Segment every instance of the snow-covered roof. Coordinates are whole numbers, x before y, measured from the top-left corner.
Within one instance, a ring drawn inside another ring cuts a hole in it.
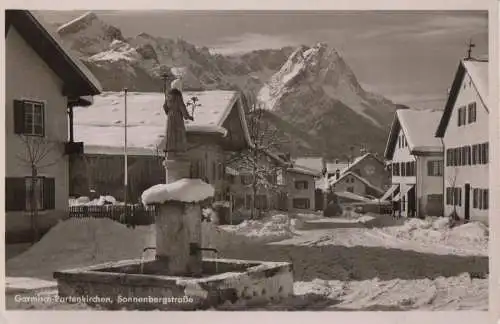
[[[319,172],[322,172],[323,168],[323,158],[319,157],[297,157],[293,162],[294,166],[298,166],[305,167],[305,168]]]
[[[315,177],[319,177],[321,176],[321,172],[318,172],[315,170],[310,169],[302,166],[294,165],[293,167],[287,168],[287,172],[297,173],[301,174],[308,175]]]
[[[372,201],[368,198],[355,194],[351,192],[344,191],[342,192],[335,192],[335,196],[336,195],[339,197],[345,198],[358,201],[364,202],[368,202]]]
[[[334,178],[330,178],[329,181],[329,185],[332,186],[340,182],[348,176],[352,176],[356,178],[362,182],[368,187],[380,193],[384,193],[384,190],[371,184],[370,182],[354,172],[349,171],[342,174],[338,179]]]
[[[396,112],[386,146],[385,157],[390,160],[392,158],[397,142],[399,131],[402,130],[408,143],[408,147],[411,154],[426,153],[438,153],[443,152],[443,148],[440,139],[435,136],[435,132],[443,113],[441,110],[423,110],[399,109]]]
[[[84,142],[86,152],[93,153],[97,150],[102,154],[103,148],[111,149],[110,154],[117,149],[122,153],[124,144],[124,93],[112,92],[105,92],[94,98],[94,104],[89,107],[74,107],[74,120],[75,140]],[[128,92],[127,97],[127,146],[132,150],[137,149],[145,153],[154,152],[165,135],[167,118],[163,110],[164,93]],[[194,121],[186,121],[186,132],[219,133],[225,135],[226,131],[222,126],[238,98],[237,91],[202,91],[200,92],[183,92],[185,102],[194,96],[198,97],[200,106],[195,109],[194,116]],[[191,114],[191,107],[187,108]]]
[[[96,95],[102,91],[102,87],[100,83],[85,65],[65,47],[64,47],[60,38],[52,26],[45,22],[39,13],[33,11],[23,10],[6,10],[6,29],[13,25],[26,41],[57,75],[63,80],[68,91],[74,96],[79,96]]]
[[[349,165],[349,163],[347,162],[339,162],[337,163],[327,163],[327,172],[330,173],[335,173],[337,169],[338,170],[341,172],[346,169]]]
[[[444,110],[440,121],[436,131],[435,132],[435,136],[441,138],[444,136],[447,127],[452,114],[453,109],[455,105],[456,100],[461,89],[462,82],[465,75],[469,75],[483,105],[488,113],[489,112],[488,103],[488,95],[489,93],[488,88],[489,84],[488,79],[488,60],[461,60],[456,72]]]

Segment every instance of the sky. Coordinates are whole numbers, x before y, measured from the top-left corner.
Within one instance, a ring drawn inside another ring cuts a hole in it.
[[[308,11],[157,11],[95,11],[104,21],[121,29],[125,36],[134,36],[142,32],[170,38],[180,37],[196,45],[209,47],[212,51],[227,54],[233,54],[257,49],[278,48],[285,46],[312,45],[318,42],[325,42],[339,51],[366,90],[376,92],[398,103],[402,103],[417,108],[444,108],[447,93],[460,59],[466,56],[468,42],[471,38],[476,46],[473,50],[473,56],[486,55],[488,51],[488,19],[486,11]],[[46,19],[55,22],[65,22],[83,13],[82,12],[46,12]]]

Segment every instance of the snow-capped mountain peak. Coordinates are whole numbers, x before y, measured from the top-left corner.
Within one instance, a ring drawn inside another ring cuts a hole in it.
[[[96,14],[92,12],[88,12],[83,15],[63,25],[58,28],[58,33],[64,40],[65,45],[77,52],[87,55],[93,55],[109,49],[109,47],[114,40],[125,41],[120,29],[109,25],[100,20]]]

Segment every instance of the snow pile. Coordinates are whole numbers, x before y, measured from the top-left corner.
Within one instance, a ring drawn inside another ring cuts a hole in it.
[[[407,221],[401,226],[396,226],[381,228],[380,231],[401,239],[415,241],[423,243],[430,243],[443,245],[453,249],[457,249],[465,251],[476,251],[480,254],[487,254],[488,246],[488,229],[486,225],[478,222],[472,222],[451,228],[449,224],[449,218],[440,218],[416,219],[412,218]]]
[[[263,237],[268,238],[282,239],[292,237],[292,229],[291,222],[286,214],[276,214],[271,216],[266,219],[260,220],[246,220],[238,225],[226,227],[226,230],[242,235],[249,237],[254,237],[259,238]]]
[[[169,184],[158,184],[144,191],[141,198],[144,205],[159,204],[165,203],[167,201],[196,202],[202,201],[214,195],[214,190],[213,186],[199,179],[182,179]]]
[[[123,203],[117,202],[117,200],[112,196],[107,195],[105,196],[101,196],[97,199],[95,199],[91,201],[88,197],[84,196],[74,199],[70,198],[69,201],[69,206],[93,206],[114,205],[118,205]]]
[[[330,300],[331,310],[340,309],[363,310],[410,310],[414,309],[423,310],[487,310],[488,304],[488,279],[472,279],[468,273],[452,277],[439,277],[435,279],[417,279],[411,280],[395,279],[384,281],[377,278],[369,280],[344,282],[346,281],[316,279],[308,282],[299,281],[294,283],[294,290],[295,296],[286,302],[289,306],[299,303],[303,306],[309,302],[311,307],[318,303],[318,298],[323,299],[323,304],[329,304],[324,300]]]
[[[6,266],[7,275],[45,278],[52,279],[52,271],[91,265],[109,261],[114,261],[140,258],[144,247],[155,246],[155,231],[154,226],[141,226],[131,229],[117,222],[104,218],[90,218],[86,219],[71,219],[60,222],[55,226],[37,243],[25,252],[7,261]],[[154,251],[148,251],[147,257],[154,255]]]

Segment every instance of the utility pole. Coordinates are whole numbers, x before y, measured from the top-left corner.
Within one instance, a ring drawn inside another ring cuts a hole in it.
[[[124,87],[124,194],[125,214],[125,218],[128,219],[127,217],[128,211],[127,205],[128,199],[128,158],[127,137],[127,95],[128,89]]]

